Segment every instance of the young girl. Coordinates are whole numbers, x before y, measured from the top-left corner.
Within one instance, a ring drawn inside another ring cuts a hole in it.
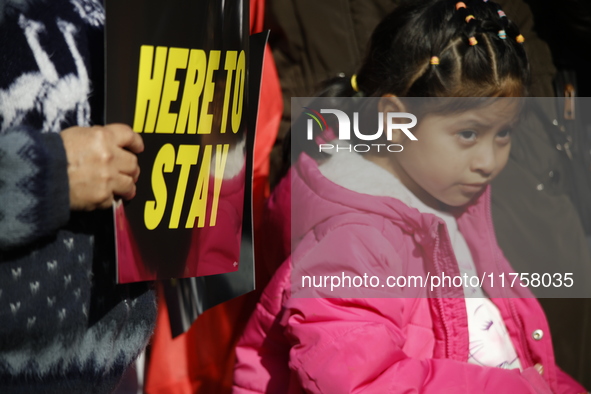
[[[381,392],[482,393],[581,393],[586,390],[556,367],[548,327],[542,310],[527,290],[520,287],[467,286],[460,288],[433,286],[384,286],[386,278],[405,278],[438,275],[479,277],[490,272],[496,277],[512,271],[496,243],[490,215],[490,182],[507,163],[511,139],[510,129],[521,109],[518,97],[526,95],[529,72],[520,34],[495,3],[479,0],[452,1],[431,0],[400,7],[377,27],[372,37],[367,59],[354,78],[334,81],[324,96],[378,97],[380,113],[414,113],[420,122],[407,133],[395,128],[383,143],[405,147],[396,154],[385,149],[358,154],[350,147],[361,141],[326,141],[324,154],[315,143],[322,138],[310,138],[312,148],[296,156],[290,172],[291,184],[283,182],[275,193],[281,195],[291,185],[293,255],[279,268],[263,295],[238,347],[235,374],[235,393],[295,393],[304,391],[318,393]],[[364,278],[360,285],[346,285],[347,278]],[[407,97],[425,97],[420,107]],[[465,97],[459,103],[442,97]]]

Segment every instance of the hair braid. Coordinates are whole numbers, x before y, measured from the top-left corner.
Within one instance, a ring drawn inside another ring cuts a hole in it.
[[[496,3],[479,0],[466,0],[462,2],[443,0],[428,0],[402,5],[385,19],[375,30],[365,62],[358,73],[357,82],[367,96],[376,96],[391,93],[401,96],[483,96],[504,94],[513,95],[525,95],[529,81],[529,67],[522,45],[516,41],[520,35],[516,25],[508,19]],[[431,63],[432,56],[437,58],[436,64]]]

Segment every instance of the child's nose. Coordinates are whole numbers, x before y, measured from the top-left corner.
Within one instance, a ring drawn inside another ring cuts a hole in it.
[[[494,147],[490,146],[482,146],[482,148],[476,151],[472,161],[472,171],[479,172],[486,177],[490,176],[495,170],[497,165],[496,154]]]

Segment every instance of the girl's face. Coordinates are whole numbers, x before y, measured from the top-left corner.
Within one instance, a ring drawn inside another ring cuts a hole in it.
[[[513,99],[501,99],[487,106],[459,113],[444,115],[427,115],[412,130],[418,141],[410,141],[403,135],[397,135],[404,147],[403,151],[390,156],[391,171],[419,198],[430,207],[439,208],[439,202],[456,207],[466,204],[489,184],[506,165],[509,155],[511,143],[511,127],[518,115],[518,106]]]

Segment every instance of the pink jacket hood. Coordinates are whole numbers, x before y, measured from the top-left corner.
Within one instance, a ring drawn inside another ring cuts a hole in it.
[[[410,238],[424,251],[440,250],[447,257],[424,263],[423,259],[403,259],[404,273],[423,274],[430,272],[434,274],[444,272],[450,275],[461,275],[449,243],[449,238],[443,220],[434,215],[422,213],[399,199],[390,197],[394,193],[390,184],[396,180],[392,175],[363,159],[358,154],[352,154],[350,160],[364,168],[357,173],[347,165],[339,165],[338,184],[327,179],[322,173],[315,161],[306,155],[302,155],[292,174],[291,236],[296,270],[299,253],[308,253],[306,238],[322,239],[331,232],[344,226],[355,235],[359,225],[378,229],[380,233],[391,230],[389,242],[395,246],[396,251],[408,249]],[[451,213],[456,217],[459,228],[469,245],[479,272],[495,273],[514,272],[497,245],[490,212],[490,187],[487,187],[480,196],[468,205],[453,209]],[[533,294],[526,288],[492,288],[485,283],[485,289],[490,297],[513,297],[534,298]],[[450,289],[443,293],[437,293],[436,296],[463,297],[462,289]],[[327,263],[322,268],[327,272],[331,271]],[[335,249],[342,245],[335,244]],[[304,269],[310,268],[305,264]]]
[[[297,166],[297,172],[292,181],[292,238],[296,240],[326,220],[344,214],[354,212],[374,214],[391,221],[405,231],[411,233],[424,231],[434,226],[438,218],[423,215],[415,209],[409,207],[399,200],[384,196],[383,197],[366,194],[361,195],[338,184],[328,181],[322,174],[313,159],[303,154]],[[350,174],[350,183],[354,183],[358,178],[354,174]],[[305,215],[300,214],[305,211]]]

